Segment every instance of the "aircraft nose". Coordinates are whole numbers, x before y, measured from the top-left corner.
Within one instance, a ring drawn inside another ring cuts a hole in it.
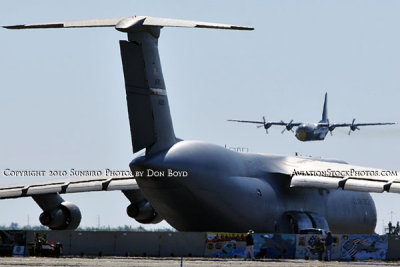
[[[305,141],[306,137],[306,131],[303,129],[298,129],[296,132],[296,136],[298,140],[303,141]]]

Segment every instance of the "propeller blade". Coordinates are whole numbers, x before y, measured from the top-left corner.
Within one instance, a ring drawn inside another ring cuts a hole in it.
[[[264,125],[263,125],[266,131],[266,134],[268,134],[268,128],[266,126],[266,121],[265,116],[261,117],[263,118],[263,121]]]
[[[352,130],[350,129],[348,133],[349,137],[350,135]]]
[[[330,130],[330,135],[333,136],[332,130],[331,132]]]
[[[293,125],[292,126],[293,119],[291,120],[290,121],[286,126],[286,128],[288,131],[292,131]]]
[[[286,128],[284,128],[281,133],[282,134],[285,132]]]

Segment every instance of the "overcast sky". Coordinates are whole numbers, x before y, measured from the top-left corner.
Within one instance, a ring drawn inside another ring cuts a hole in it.
[[[197,20],[253,26],[256,30],[251,32],[196,29],[162,29],[159,45],[161,58],[175,131],[178,137],[190,140],[205,140],[222,146],[245,147],[254,152],[281,154],[300,154],[340,159],[363,166],[400,170],[400,127],[364,128],[347,136],[348,129],[338,129],[324,141],[303,143],[297,140],[292,133],[281,134],[281,127],[270,128],[269,135],[253,126],[227,122],[227,119],[259,120],[264,115],[269,120],[289,120],[313,122],[320,121],[324,94],[328,92],[330,122],[350,122],[354,117],[359,122],[392,121],[399,122],[400,76],[400,38],[398,32],[400,21],[400,1],[257,1],[213,0],[185,1],[49,1],[5,1],[0,2],[0,25],[144,15]],[[32,182],[35,178],[8,178],[3,175],[4,168],[23,169],[68,170],[72,168],[81,170],[128,169],[132,154],[122,69],[120,58],[118,40],[126,39],[126,35],[109,28],[81,29],[13,31],[0,28],[0,120],[2,124],[0,135],[0,184]],[[65,195],[65,199],[78,205],[83,215],[81,226],[97,226],[99,215],[101,225],[140,225],[126,215],[125,209],[129,202],[120,192],[93,193]],[[0,200],[0,225],[8,225],[13,221],[25,226],[29,215],[30,224],[39,224],[37,217],[42,212],[32,199]],[[378,215],[377,231],[382,232],[382,222],[387,222],[393,210],[393,221],[400,220],[400,196],[393,194],[374,194]]]

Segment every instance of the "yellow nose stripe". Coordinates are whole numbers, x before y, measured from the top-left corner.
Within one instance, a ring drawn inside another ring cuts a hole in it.
[[[303,130],[299,130],[297,133],[297,138],[301,141],[305,141],[306,137],[306,132]]]

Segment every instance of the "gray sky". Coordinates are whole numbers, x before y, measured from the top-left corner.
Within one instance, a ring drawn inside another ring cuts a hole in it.
[[[348,136],[347,129],[338,129],[323,142],[299,143],[291,133],[280,134],[281,127],[270,128],[269,135],[253,126],[226,122],[227,118],[257,120],[264,115],[270,120],[319,121],[321,116],[324,93],[329,93],[329,118],[331,122],[349,122],[356,117],[358,122],[399,121],[400,77],[400,38],[398,34],[400,1],[211,1],[119,1],[117,6],[114,1],[22,1],[0,1],[0,25],[144,15],[197,20],[253,26],[257,30],[249,32],[196,29],[163,29],[159,44],[164,75],[176,134],[183,139],[205,140],[220,145],[247,147],[252,152],[283,154],[301,154],[341,159],[357,165],[398,170],[400,165],[399,127],[365,128]],[[0,135],[0,168],[57,170],[82,169],[127,169],[132,156],[122,69],[120,60],[118,40],[127,38],[114,29],[85,29],[12,31],[0,28],[0,120],[2,124]],[[81,226],[96,226],[98,214],[102,225],[139,225],[125,214],[125,209],[129,202],[119,191],[65,195],[65,199],[79,205],[83,215]],[[25,225],[29,214],[31,224],[38,224],[40,209],[31,198],[0,201],[0,225],[15,222]],[[399,194],[374,194],[378,215],[377,232],[382,230],[382,221],[388,221],[392,210],[394,220],[400,220]],[[34,178],[7,178],[1,173],[0,184],[31,182]]]

